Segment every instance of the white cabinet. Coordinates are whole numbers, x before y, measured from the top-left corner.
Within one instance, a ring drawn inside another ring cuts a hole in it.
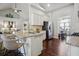
[[[79,47],[70,45],[69,44],[67,50],[66,55],[69,56],[79,56]]]
[[[33,14],[33,23],[34,25],[38,24],[39,26],[39,16],[37,14]]]
[[[32,16],[31,21],[31,25],[43,25],[43,23],[42,16],[38,14],[33,13]]]
[[[47,14],[38,9],[31,6],[30,5],[29,14],[29,21],[30,25],[43,25],[43,21],[45,21],[50,20],[46,18],[49,18]]]
[[[41,38],[41,36],[37,36],[33,38],[32,37],[31,44],[31,52],[32,50],[31,55],[35,56],[40,54],[42,50],[43,45],[42,41],[43,41]],[[40,37],[40,38],[39,39],[39,37]]]
[[[48,17],[44,16],[45,15],[41,15],[34,13],[32,13],[31,16],[30,24],[33,25],[43,25],[43,21],[48,21]]]
[[[71,56],[79,56],[79,47],[73,46],[69,47],[71,48]]]
[[[26,44],[25,42],[26,48],[25,46],[26,50],[26,56],[39,56],[37,55],[41,54],[41,52],[43,49],[43,40],[45,40],[45,32],[41,34],[40,34],[30,37],[29,36],[26,40]]]

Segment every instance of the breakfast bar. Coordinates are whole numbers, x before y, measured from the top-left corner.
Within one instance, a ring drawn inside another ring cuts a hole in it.
[[[66,40],[67,48],[67,52],[66,52],[68,56],[79,56],[79,36],[67,36]]]
[[[66,43],[72,45],[72,46],[76,46],[79,47],[79,37],[77,36],[67,36],[67,38],[65,39],[67,39]]]
[[[41,54],[41,52],[43,49],[43,40],[44,40],[46,36],[45,35],[45,31],[42,31],[38,33],[32,33],[22,32],[18,32],[15,34],[17,38],[18,37],[20,40],[21,38],[24,42],[24,44],[26,56],[32,56],[36,55],[34,56]]]

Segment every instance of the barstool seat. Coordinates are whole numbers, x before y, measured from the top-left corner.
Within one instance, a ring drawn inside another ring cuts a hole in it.
[[[1,34],[0,37],[0,49],[2,49],[2,44],[3,40],[1,38]]]
[[[2,35],[0,31],[0,43],[2,43],[3,39],[2,41],[1,35]]]
[[[11,50],[15,50],[23,46],[23,43],[16,43],[16,40],[13,40],[9,41],[3,41],[3,45],[6,49]]]
[[[2,39],[0,37],[0,43],[2,43]]]
[[[21,43],[20,41],[20,43],[16,41],[18,40],[14,39],[10,39],[8,38],[4,35],[1,36],[1,37],[3,40],[3,46],[8,50],[17,50],[18,49],[24,45],[24,43]]]
[[[3,42],[1,38],[0,39],[0,51],[2,48],[2,42]]]

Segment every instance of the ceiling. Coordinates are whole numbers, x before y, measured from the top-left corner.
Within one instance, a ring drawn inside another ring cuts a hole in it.
[[[65,6],[72,4],[73,3],[32,3],[32,5],[39,9],[41,9],[43,11],[48,12],[56,10]],[[0,3],[0,10],[11,8],[12,8],[12,5],[14,4],[10,3]]]
[[[11,8],[11,3],[0,3],[0,10],[5,10],[6,9]]]
[[[43,7],[41,8],[45,9],[46,12],[48,12],[56,10],[60,8],[62,8],[71,4],[73,3],[39,3],[40,7]]]

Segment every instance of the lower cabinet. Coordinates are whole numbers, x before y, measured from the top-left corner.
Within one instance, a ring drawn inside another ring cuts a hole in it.
[[[31,40],[31,55],[34,55],[35,56],[40,54],[43,46],[43,42],[42,44],[43,39],[41,39],[41,36],[37,36],[32,39]]]
[[[25,46],[26,56],[36,56],[40,55],[42,50],[43,50],[43,40],[46,38],[42,36],[45,36],[42,34],[43,35],[38,35],[31,37],[27,38],[26,41]]]
[[[70,50],[70,55],[73,56],[79,56],[79,47],[75,46],[70,46],[71,52]]]
[[[42,32],[32,36],[25,38],[23,40],[24,41],[24,44],[23,47],[21,48],[21,53],[24,53],[25,56],[37,56],[41,54],[41,52],[43,50],[43,40],[45,40],[46,37],[46,32]],[[24,48],[23,48],[24,47]],[[25,53],[24,52],[25,52]]]
[[[79,56],[79,47],[70,45],[68,45],[67,48],[66,56]]]

